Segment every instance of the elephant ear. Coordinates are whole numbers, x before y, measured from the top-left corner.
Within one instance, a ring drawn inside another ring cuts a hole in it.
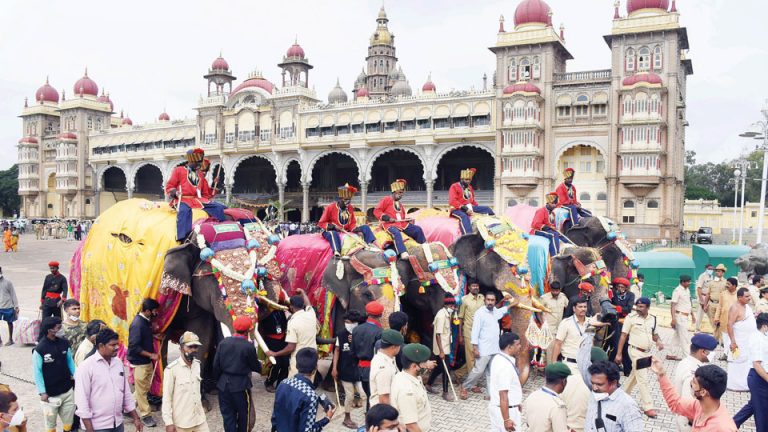
[[[195,262],[200,250],[189,242],[180,246],[170,249],[165,255],[163,271],[160,287],[160,293],[165,294],[169,291],[176,291],[186,295],[191,295],[191,281]]]

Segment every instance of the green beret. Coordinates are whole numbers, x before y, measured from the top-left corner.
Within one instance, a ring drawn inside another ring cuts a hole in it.
[[[591,359],[592,363],[596,363],[595,362],[608,360],[608,356],[606,352],[602,349],[598,347],[593,346],[591,350]]]
[[[404,356],[408,359],[413,362],[420,363],[426,361],[430,358],[431,354],[430,350],[425,346],[421,344],[416,343],[412,343],[404,346],[401,351]]]
[[[545,376],[548,378],[566,378],[571,375],[571,371],[568,366],[561,362],[557,362],[549,364],[545,367]]]
[[[404,339],[401,333],[397,331],[391,329],[383,330],[381,337],[382,342],[386,343],[390,345],[395,345],[399,346],[404,344]]]

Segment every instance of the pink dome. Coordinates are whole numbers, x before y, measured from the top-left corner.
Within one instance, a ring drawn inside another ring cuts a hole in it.
[[[429,80],[423,85],[422,90],[423,92],[430,91],[434,92],[436,91],[436,87],[434,83],[430,80]]]
[[[260,88],[266,91],[271,94],[274,89],[274,85],[270,82],[262,77],[259,73],[253,73],[249,78],[240,84],[236,87],[232,94],[233,95],[244,89],[254,87]]]
[[[546,25],[551,25],[551,19],[549,15],[551,10],[548,4],[542,0],[524,0],[516,8],[514,16],[514,23],[516,28],[519,26],[526,24],[534,23]]]
[[[121,124],[124,125],[128,126],[132,126],[133,124],[132,120],[127,116],[125,116],[122,120]]]
[[[19,144],[38,144],[38,140],[36,138],[32,137],[25,137],[19,140]]]
[[[626,87],[630,87],[637,84],[642,83],[646,83],[652,85],[662,85],[663,83],[661,77],[654,73],[649,72],[645,73],[640,73],[624,78],[622,85]]]
[[[305,56],[305,53],[303,49],[299,44],[295,43],[287,50],[286,55],[286,57],[295,57],[302,58],[302,60]]]
[[[59,103],[59,95],[56,89],[51,86],[46,78],[45,84],[38,89],[35,96],[37,102],[48,102]]]
[[[667,11],[669,7],[669,0],[627,0],[627,13],[630,14],[636,11],[644,9],[662,9],[665,11]]]
[[[170,115],[165,112],[164,112],[160,114],[158,118],[159,121],[169,121],[170,119]]]
[[[99,102],[105,103],[109,104],[110,110],[110,111],[114,111],[114,107],[113,103],[110,98],[109,95],[105,94],[103,90],[101,96],[99,96],[98,101]]]
[[[222,57],[220,56],[214,60],[211,66],[212,71],[213,70],[217,70],[228,71],[229,67],[228,62]]]
[[[66,133],[62,133],[57,137],[61,140],[77,140],[77,135],[71,132],[64,132]]]
[[[87,68],[84,75],[84,76],[76,82],[73,88],[75,95],[80,95],[81,93],[87,95],[98,96],[98,87],[96,83],[92,79],[88,77]]]
[[[533,93],[540,94],[541,90],[535,85],[527,82],[520,82],[507,86],[503,91],[503,95],[509,95],[520,92],[529,93]]]
[[[357,90],[356,95],[357,98],[364,97],[369,97],[369,92],[367,88],[365,87],[361,87],[361,88]]]

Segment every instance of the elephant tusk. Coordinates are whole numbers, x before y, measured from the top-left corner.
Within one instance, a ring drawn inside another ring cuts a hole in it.
[[[526,305],[521,303],[517,303],[519,304],[514,305],[514,307],[526,310],[533,312],[541,313],[543,311],[532,306]]]
[[[258,323],[255,323],[254,326],[253,333],[257,346],[261,348],[265,355],[269,349],[266,344],[261,335],[258,331]],[[276,359],[272,356],[268,356],[269,361],[274,365],[276,364]]]
[[[223,335],[225,338],[231,336],[231,332],[228,326],[222,322],[220,323]]]
[[[539,300],[535,298],[531,298],[532,303],[534,307],[539,309],[544,312],[550,313],[551,315],[551,310],[543,305]]]
[[[285,305],[281,305],[265,297],[261,296],[257,296],[257,299],[262,302],[266,304],[274,309],[285,311],[289,309]]]

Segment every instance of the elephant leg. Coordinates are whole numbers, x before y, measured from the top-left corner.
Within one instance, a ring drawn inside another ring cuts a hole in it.
[[[517,357],[517,366],[519,373],[519,377],[521,385],[525,385],[530,375],[531,369],[530,367],[531,361],[530,351],[531,347],[527,339],[523,334],[521,337],[521,344],[523,345]]]

